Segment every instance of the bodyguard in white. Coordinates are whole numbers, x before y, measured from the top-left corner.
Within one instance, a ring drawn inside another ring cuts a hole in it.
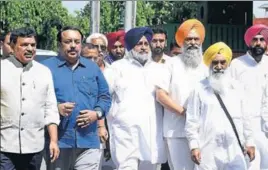
[[[253,119],[251,120],[254,133],[255,141],[257,150],[256,155],[256,159],[252,162],[250,166],[250,170],[259,170],[257,169],[268,170],[268,140],[262,130],[263,118],[261,114],[261,106],[264,86],[265,82],[265,78],[268,74],[268,56],[264,55],[267,48],[268,36],[268,27],[264,25],[258,24],[250,27],[246,32],[244,38],[245,38],[245,42],[249,49],[246,54],[233,60],[230,67],[231,74],[234,79],[241,81],[246,87],[247,97],[250,101],[250,113]]]
[[[244,154],[245,151],[249,156],[250,160],[253,160],[255,155],[253,132],[251,128],[249,115],[247,111],[248,104],[245,100],[244,95],[244,88],[236,81],[230,78],[228,71],[229,64],[232,58],[232,51],[224,42],[218,42],[209,47],[204,54],[204,62],[209,68],[209,76],[198,84],[190,96],[188,103],[185,129],[191,152],[191,157],[195,164],[195,170],[247,170],[247,166]],[[222,108],[226,106],[226,111]],[[231,122],[235,124],[233,128]],[[219,100],[224,101],[221,104]],[[227,117],[229,113],[230,118]],[[234,134],[237,133],[238,137]]]
[[[194,164],[190,158],[190,152],[186,138],[184,129],[185,123],[185,115],[188,97],[195,85],[207,75],[207,69],[202,62],[202,50],[201,46],[204,39],[205,30],[203,24],[197,20],[193,19],[190,19],[181,24],[176,34],[176,41],[183,49],[183,53],[168,60],[165,65],[166,67],[162,81],[156,85],[160,88],[156,92],[157,99],[164,107],[164,118],[163,126],[164,136],[167,142],[168,154],[168,162],[171,170],[193,170]]]
[[[106,69],[104,72],[106,78],[113,98],[112,105],[109,115],[107,117],[110,135],[111,156],[118,170],[154,170],[158,168],[158,164],[166,162],[164,141],[163,141],[161,125],[161,118],[158,111],[156,110],[155,97],[155,86],[158,76],[157,70],[161,70],[161,65],[159,65],[159,69],[151,64],[150,68],[148,61],[151,57],[150,44],[152,37],[152,29],[145,27],[140,27],[138,28],[134,28],[128,31],[125,36],[125,46],[127,49],[126,57],[113,63],[110,68]]]

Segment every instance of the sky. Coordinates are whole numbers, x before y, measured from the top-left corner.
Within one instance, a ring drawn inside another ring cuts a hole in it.
[[[79,10],[83,8],[89,1],[62,1],[63,6],[65,6],[71,14],[75,14],[74,13],[75,10]],[[257,18],[259,18],[264,17],[265,13],[264,9],[260,9],[259,6],[262,6],[260,5],[267,3],[268,5],[268,1],[254,1],[253,4],[253,12]]]

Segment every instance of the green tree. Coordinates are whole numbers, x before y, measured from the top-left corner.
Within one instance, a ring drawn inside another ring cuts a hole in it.
[[[68,14],[67,9],[62,6],[61,1],[57,0],[37,1],[29,0],[25,0],[21,1],[17,0],[17,1],[0,1],[1,20],[4,21],[8,31],[19,27],[26,26],[26,21],[27,17],[29,19],[28,26],[33,27],[36,31],[38,35],[38,48],[56,50],[57,46],[56,38],[57,30],[62,26],[60,25],[65,25],[69,24],[76,25],[76,19]]]

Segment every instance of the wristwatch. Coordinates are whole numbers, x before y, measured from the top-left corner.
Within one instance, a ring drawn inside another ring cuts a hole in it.
[[[103,114],[101,111],[97,110],[96,112],[98,120],[100,120],[102,118]]]

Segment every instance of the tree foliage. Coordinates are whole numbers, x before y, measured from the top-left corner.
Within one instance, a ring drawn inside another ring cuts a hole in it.
[[[59,29],[61,24],[65,25],[68,24],[74,24],[75,18],[69,15],[67,9],[62,6],[61,1],[52,0],[42,1],[25,0],[21,1],[0,1],[1,19],[4,24],[5,24],[6,30],[12,30],[16,28],[21,27],[28,25],[34,28],[38,35],[38,48],[49,49],[56,49],[57,45],[56,40],[57,29]]]
[[[56,35],[58,29],[65,25],[70,25],[79,26],[84,34],[88,36],[90,32],[90,28],[91,18],[90,19],[91,9],[90,2],[82,9],[76,12],[75,16],[69,14],[66,8],[62,6],[61,0],[48,0],[44,1],[24,0],[22,1],[17,0],[13,1],[0,1],[1,22],[8,31],[26,25],[25,19],[29,17],[29,23],[27,24],[36,29],[38,36],[38,48],[56,50],[57,48]],[[197,10],[197,6],[196,2],[190,1],[137,1],[137,7],[136,26],[148,26],[169,23],[179,23],[185,19],[195,17]],[[115,31],[123,27],[125,10],[124,1],[110,1],[104,0],[101,1],[100,18],[100,32],[105,33]]]

